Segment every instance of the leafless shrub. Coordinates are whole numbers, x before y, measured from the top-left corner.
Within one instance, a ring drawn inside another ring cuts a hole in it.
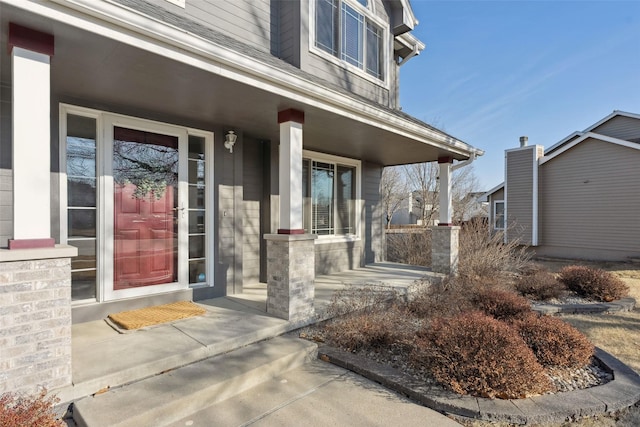
[[[530,263],[531,255],[525,246],[521,246],[518,240],[513,240],[505,243],[503,233],[494,233],[490,234],[486,227],[480,222],[471,222],[462,227],[459,244],[459,258],[458,273],[462,276],[495,276],[510,272],[519,272]]]
[[[47,396],[47,389],[43,389],[36,395],[28,395],[16,393],[5,393],[0,396],[0,426],[7,427],[23,427],[27,426],[48,427],[63,427],[67,425],[63,421],[58,419],[53,407],[58,403],[59,399],[53,396]]]
[[[531,308],[529,302],[524,297],[520,296],[513,292],[494,288],[478,288],[471,297],[471,301],[476,309],[498,320],[508,320],[525,314],[531,312]]]
[[[400,299],[399,293],[393,287],[376,285],[366,285],[362,286],[351,286],[337,291],[333,294],[329,305],[326,310],[328,317],[337,317],[356,312],[365,313],[373,312],[392,305]]]
[[[414,334],[414,329],[409,318],[401,307],[395,305],[385,309],[379,308],[373,311],[353,313],[340,318],[333,319],[324,326],[325,337],[329,344],[342,348],[348,351],[369,350],[374,350],[393,345],[408,345]]]
[[[429,318],[447,316],[452,316],[471,308],[470,297],[472,290],[471,288],[477,285],[475,282],[468,282],[457,276],[448,276],[439,281],[423,282],[422,286],[418,287],[414,293],[408,305],[409,312],[420,318]]]
[[[431,371],[437,381],[449,387],[457,393],[485,397],[520,398],[530,394],[541,393],[552,390],[552,384],[532,352],[515,330],[506,324],[479,312],[466,312],[451,318],[438,318],[418,334],[411,360],[417,366]]]
[[[386,237],[387,243],[387,252],[386,257],[388,261],[396,262],[410,265],[431,266],[431,233],[429,229],[425,227],[418,229],[410,229],[412,231],[387,233]]]
[[[559,280],[565,284],[568,289],[581,296],[607,302],[626,297],[629,293],[629,287],[620,279],[611,273],[601,269],[596,269],[584,266],[579,266],[575,265],[562,268],[559,273]]]
[[[539,362],[544,366],[576,368],[583,367],[589,364],[594,352],[594,345],[579,331],[559,318],[547,316],[541,316],[536,313],[531,312],[510,322],[534,353]]]
[[[537,301],[545,301],[556,298],[559,298],[566,294],[567,290],[566,286],[556,278],[554,274],[542,268],[536,268],[528,271],[517,280],[515,284],[515,289],[522,295]]]

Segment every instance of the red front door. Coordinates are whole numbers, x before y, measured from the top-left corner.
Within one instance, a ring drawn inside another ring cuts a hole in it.
[[[114,272],[113,290],[118,290],[153,285],[172,283],[177,281],[177,249],[178,245],[177,226],[177,167],[178,161],[177,138],[148,132],[116,127],[114,133]]]
[[[136,185],[132,184],[119,185],[115,186],[114,286],[115,290],[158,284],[172,283],[177,280],[176,271],[175,248],[177,244],[177,237],[174,231],[174,223],[173,188],[168,186],[162,198],[157,199],[152,195],[147,198],[140,199],[135,196]]]

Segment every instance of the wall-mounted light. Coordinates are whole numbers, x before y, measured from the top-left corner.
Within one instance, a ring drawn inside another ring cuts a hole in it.
[[[233,147],[237,139],[237,135],[235,135],[234,131],[229,130],[225,136],[225,140],[224,144],[225,148],[229,149],[230,153],[233,153]]]

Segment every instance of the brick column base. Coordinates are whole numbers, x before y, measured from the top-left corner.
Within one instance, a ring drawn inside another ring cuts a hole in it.
[[[267,243],[267,312],[278,317],[294,322],[302,322],[314,317],[315,263],[315,252],[314,241],[316,236],[306,234],[302,235],[268,234],[264,236]]]
[[[445,274],[456,274],[458,267],[459,241],[460,226],[437,226],[431,228],[432,238],[432,271]]]
[[[77,249],[68,247],[57,247],[48,249],[0,251],[0,393],[11,391],[35,393],[41,386],[51,390],[70,385],[72,380],[71,351],[71,281],[70,256],[77,255]],[[47,259],[16,259],[36,257],[46,255]]]

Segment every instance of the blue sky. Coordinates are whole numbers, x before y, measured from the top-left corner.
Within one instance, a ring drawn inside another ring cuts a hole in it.
[[[527,135],[530,143],[548,147],[575,131],[581,131],[617,109],[640,114],[640,1],[446,1],[412,0],[413,9],[420,23],[413,33],[428,46],[421,54],[401,67],[401,104],[405,112],[436,126],[459,139],[484,150],[486,154],[473,164],[483,190],[487,190],[502,182],[504,170],[504,149],[518,147],[520,136]]]

